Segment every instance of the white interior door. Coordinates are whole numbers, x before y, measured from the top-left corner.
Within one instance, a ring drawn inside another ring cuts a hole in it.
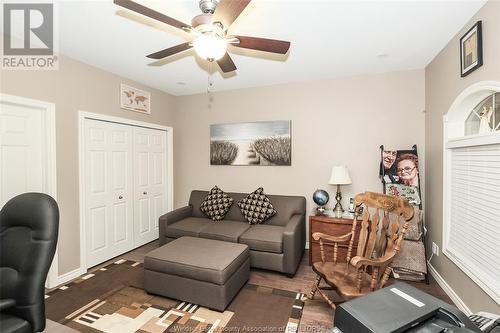
[[[84,145],[85,199],[86,252],[86,266],[90,267],[110,259],[134,248],[133,205],[133,129],[129,126],[101,121],[86,119],[84,123]]]
[[[19,194],[27,192],[47,192],[47,182],[46,157],[45,137],[44,110],[27,105],[15,104],[0,100],[0,107],[0,209],[10,199]]]
[[[28,192],[40,192],[48,194],[57,200],[56,178],[55,105],[47,102],[0,93],[0,210],[8,200],[17,195]],[[52,287],[58,276],[57,251],[47,278],[47,287]]]
[[[135,243],[136,247],[152,241],[158,238],[159,234],[158,225],[158,218],[166,212],[166,177],[167,173],[166,156],[166,132],[164,131],[138,127],[134,127],[134,211]]]

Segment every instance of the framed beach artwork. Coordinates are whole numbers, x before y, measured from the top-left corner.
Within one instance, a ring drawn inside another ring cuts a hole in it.
[[[217,165],[267,166],[291,166],[291,121],[284,121],[269,121],[242,123],[219,124],[210,125],[210,165]]]
[[[482,66],[483,62],[482,41],[482,22],[478,21],[460,40],[460,53],[461,73],[461,77],[464,77],[474,71],[478,68]]]
[[[151,114],[150,106],[151,100],[151,96],[149,92],[138,89],[124,84],[120,84],[120,108],[128,110],[142,113]]]

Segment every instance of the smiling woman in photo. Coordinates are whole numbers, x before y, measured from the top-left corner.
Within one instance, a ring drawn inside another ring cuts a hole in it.
[[[419,172],[418,167],[418,158],[415,154],[407,153],[399,156],[396,162],[396,168],[397,174],[399,178],[400,183],[405,184],[403,185],[419,186],[419,181],[418,176]]]

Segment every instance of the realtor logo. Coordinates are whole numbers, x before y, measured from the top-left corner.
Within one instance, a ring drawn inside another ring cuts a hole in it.
[[[2,69],[57,69],[57,57],[55,54],[54,3],[3,3],[3,27],[4,35],[3,46]]]

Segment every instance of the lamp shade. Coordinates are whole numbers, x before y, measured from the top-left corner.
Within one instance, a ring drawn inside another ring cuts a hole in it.
[[[350,184],[352,183],[347,167],[342,165],[338,165],[340,166],[333,166],[332,169],[331,176],[329,182],[329,184],[334,185],[345,185]]]

